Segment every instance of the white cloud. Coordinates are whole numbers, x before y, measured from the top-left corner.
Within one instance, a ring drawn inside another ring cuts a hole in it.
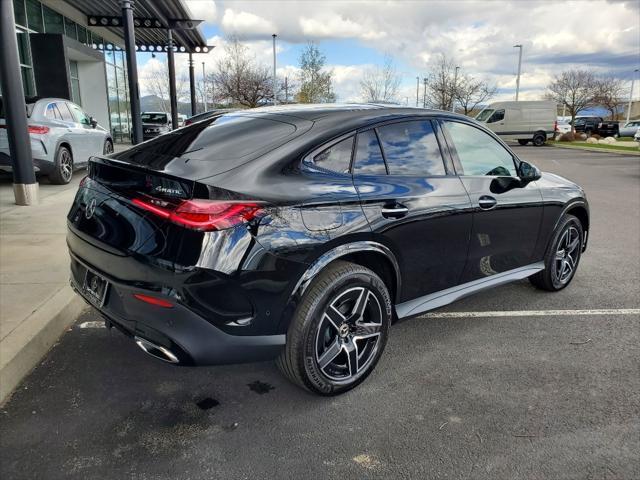
[[[205,23],[214,24],[217,19],[217,10],[215,2],[212,0],[187,0],[186,3],[187,7],[191,13],[193,18],[200,20],[204,20]]]
[[[271,65],[271,33],[278,33],[278,52],[315,39],[334,71],[336,91],[340,101],[359,99],[359,82],[365,67],[358,58],[350,58],[338,65],[331,49],[323,49],[323,41],[336,40],[370,48],[382,55],[390,53],[403,76],[400,99],[415,105],[415,76],[426,73],[428,63],[442,53],[454,60],[464,73],[491,81],[504,90],[499,97],[512,98],[518,57],[514,44],[524,44],[521,86],[522,98],[539,98],[554,74],[571,67],[589,67],[603,73],[629,75],[636,68],[640,42],[639,2],[571,1],[556,5],[545,0],[505,1],[468,0],[464,1],[342,1],[332,0],[299,2],[267,0],[187,0],[194,16],[216,23],[221,35],[207,42],[217,46],[210,55],[198,55],[198,65],[204,58],[207,70],[212,70],[216,60],[222,54],[223,36],[237,34],[260,62]],[[294,78],[297,66],[278,64],[278,73]]]
[[[226,9],[222,21],[222,26],[226,32],[241,35],[247,33],[254,35],[268,35],[276,33],[276,27],[272,22],[255,14],[244,11],[236,11],[232,9]]]
[[[311,17],[300,17],[299,21],[303,34],[315,39],[326,38],[361,38],[367,40],[381,39],[387,36],[386,32],[382,31],[377,31],[364,27],[360,24],[336,14],[327,13]]]

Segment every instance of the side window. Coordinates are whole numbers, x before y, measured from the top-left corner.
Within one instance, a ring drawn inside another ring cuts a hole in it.
[[[487,122],[488,123],[492,123],[504,120],[505,112],[504,108],[501,110],[496,110]]]
[[[378,132],[390,175],[412,175],[423,176],[446,175],[442,155],[431,123],[428,119],[390,124],[379,128]]]
[[[62,119],[60,114],[57,108],[55,103],[51,103],[49,104],[48,104],[45,112],[45,116],[50,119],[55,119],[60,120]]]
[[[337,143],[318,154],[313,157],[312,164],[317,167],[328,170],[340,173],[348,173],[350,166],[354,137],[350,137]]]
[[[77,122],[85,125],[89,125],[90,123],[89,117],[76,105],[71,103],[67,103],[67,104],[70,108]]]
[[[61,102],[57,104],[57,107],[63,121],[71,122],[75,121],[68,107],[66,102]]]
[[[516,176],[516,170],[512,155],[499,142],[483,131],[475,127],[463,123],[444,121],[443,123],[450,136],[463,169],[460,174],[478,176],[482,175],[497,176]]]
[[[353,171],[354,174],[369,175],[386,175],[386,169],[379,142],[374,130],[368,130],[357,135],[357,146],[355,156]]]

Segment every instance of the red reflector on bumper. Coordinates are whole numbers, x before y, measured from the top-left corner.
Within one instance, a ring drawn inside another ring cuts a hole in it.
[[[132,294],[135,298],[143,302],[161,307],[166,308],[173,308],[174,304],[166,300],[159,298],[143,294]]]

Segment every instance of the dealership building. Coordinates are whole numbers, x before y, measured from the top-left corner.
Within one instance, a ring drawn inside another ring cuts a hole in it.
[[[110,130],[115,142],[130,141],[132,126],[132,113],[123,23],[123,2],[119,0],[13,0],[15,23],[21,75],[25,96],[52,97],[68,99],[78,104],[101,125]],[[147,52],[167,52],[170,36],[177,54],[205,53],[210,49],[198,28],[184,28],[183,22],[191,20],[189,11],[181,0],[138,0],[132,2],[136,50]],[[173,35],[167,32],[171,27]]]

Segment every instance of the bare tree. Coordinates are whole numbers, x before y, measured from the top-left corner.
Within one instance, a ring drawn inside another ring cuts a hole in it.
[[[300,72],[299,77],[300,89],[296,95],[296,100],[301,103],[321,103],[332,102],[336,100],[336,96],[333,91],[332,78],[333,72],[324,70],[326,62],[326,58],[314,43],[309,42],[300,57]]]
[[[614,120],[618,114],[621,106],[623,105],[625,101],[624,97],[628,94],[628,89],[623,80],[612,76],[604,76],[596,80],[596,88],[595,103],[604,107],[610,112],[611,119]]]
[[[146,89],[150,94],[159,98],[163,111],[167,112],[170,110],[169,87],[169,76],[167,63],[162,62],[157,62],[146,74],[144,78]],[[176,77],[176,95],[177,99],[184,98],[188,90],[188,78],[185,74]]]
[[[218,63],[213,77],[215,81],[216,94],[218,98],[228,100],[233,104],[251,108],[256,107],[272,97],[272,82],[270,70],[266,66],[258,64],[255,58],[251,57],[246,46],[241,43],[238,38],[232,37],[226,41],[224,56]]]
[[[451,110],[452,105],[455,97],[456,85],[455,67],[453,62],[447,58],[445,54],[440,54],[430,65],[430,69],[427,76],[426,93],[426,106],[443,110]]]
[[[475,79],[467,74],[457,80],[455,88],[455,99],[463,110],[465,115],[469,115],[469,113],[474,111],[482,104],[495,96],[497,89],[496,85],[491,85],[482,80]]]
[[[400,77],[397,73],[394,63],[390,56],[385,56],[383,66],[377,66],[366,71],[360,83],[361,94],[367,102],[394,102],[397,98],[400,82]]]
[[[548,85],[547,98],[555,101],[559,104],[565,105],[571,117],[571,124],[573,125],[575,118],[580,111],[595,104],[595,100],[598,92],[598,83],[595,76],[591,70],[572,69],[563,72],[559,75],[555,76],[551,83]]]

